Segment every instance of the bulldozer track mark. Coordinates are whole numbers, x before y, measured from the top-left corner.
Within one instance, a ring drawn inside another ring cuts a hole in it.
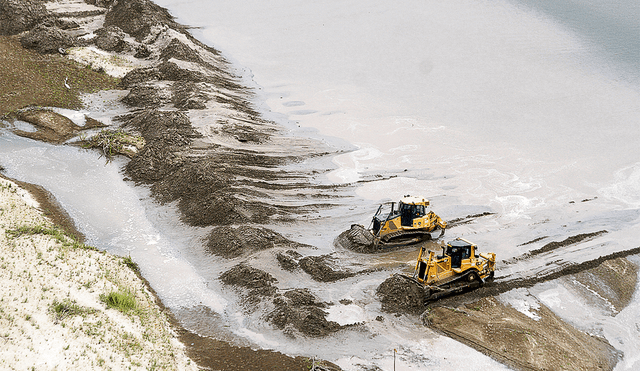
[[[447,222],[448,227],[452,227],[469,223],[478,218],[486,216],[494,215],[497,213],[489,212],[483,212],[483,213],[468,215],[467,216],[453,219]]]
[[[561,241],[554,241],[546,244],[540,248],[529,251],[521,255],[501,262],[503,264],[510,264],[542,254],[550,252],[562,247],[573,245],[586,240],[592,239],[609,232],[606,230],[601,230],[596,232],[580,234],[569,237]],[[539,241],[547,237],[541,237],[518,246],[521,246],[531,244]]]

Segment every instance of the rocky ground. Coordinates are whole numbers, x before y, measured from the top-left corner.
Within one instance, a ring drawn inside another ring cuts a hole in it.
[[[331,282],[367,272],[345,268],[330,255],[304,256],[297,251],[308,246],[292,241],[267,227],[271,223],[286,223],[332,205],[344,187],[320,184],[312,179],[327,169],[282,170],[288,166],[330,154],[330,149],[306,139],[283,136],[280,126],[263,118],[255,103],[253,92],[218,51],[196,40],[163,9],[146,0],[119,1],[99,0],[53,2],[0,0],[0,57],[7,61],[0,66],[0,76],[8,82],[0,93],[0,113],[7,120],[19,119],[34,124],[35,132],[14,131],[19,135],[59,144],[88,130],[106,126],[89,116],[81,128],[63,116],[35,106],[81,107],[81,92],[115,88],[127,91],[122,100],[129,112],[113,119],[115,126],[79,144],[101,150],[107,156],[124,155],[130,158],[123,171],[128,179],[149,187],[157,202],[177,204],[184,224],[212,228],[205,242],[207,252],[225,258],[243,261],[220,275],[220,281],[238,291],[250,308],[269,308],[265,319],[291,337],[322,337],[345,328],[327,319],[326,304],[308,290],[280,290],[272,274],[251,266],[249,256],[261,251],[273,251],[282,270],[303,272],[317,282]],[[404,279],[389,278],[377,291],[386,311],[421,316],[426,326],[462,342],[517,369],[612,369],[618,356],[607,343],[574,329],[542,306],[537,321],[495,299],[501,293],[570,274],[621,308],[627,304],[636,286],[634,268],[621,254],[530,280],[489,285],[465,296],[445,299],[425,307],[423,294]],[[201,366],[222,369],[304,370],[310,365],[308,359],[235,346],[177,328],[177,336],[187,345],[186,353]],[[48,212],[69,230],[74,229],[60,210]],[[481,214],[450,221],[451,227],[486,215]],[[570,244],[593,236],[576,236],[558,244]],[[630,281],[616,279],[622,268]],[[536,255],[560,246],[548,244]],[[98,354],[90,362],[98,363],[106,357]],[[324,369],[337,368],[325,363]]]

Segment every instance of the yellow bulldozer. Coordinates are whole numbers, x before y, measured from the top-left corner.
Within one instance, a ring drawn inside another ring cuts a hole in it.
[[[477,245],[463,238],[457,238],[442,247],[442,254],[438,255],[433,251],[426,253],[426,248],[422,247],[420,251],[414,271],[413,277],[409,277],[424,288],[427,300],[435,300],[439,298],[482,286],[487,280],[491,280],[494,275],[496,258],[495,253],[483,253],[477,254]]]
[[[380,205],[372,219],[370,226],[366,228],[359,224],[353,224],[350,229],[340,234],[336,240],[335,244],[359,252],[375,252],[395,247],[408,245],[432,238],[431,234],[439,228],[441,232],[437,238],[441,237],[446,229],[447,223],[432,211],[428,210],[429,201],[423,197],[418,197],[406,195],[398,202],[390,202]]]

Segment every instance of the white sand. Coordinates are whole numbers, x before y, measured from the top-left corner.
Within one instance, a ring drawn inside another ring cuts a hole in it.
[[[103,252],[75,247],[71,244],[71,240],[41,233],[28,233],[18,236],[10,232],[22,227],[42,226],[47,231],[54,227],[40,212],[30,195],[10,181],[0,179],[0,369],[15,370],[35,369],[39,370],[142,369],[196,370],[197,366],[185,356],[184,348],[171,330],[167,317],[154,302],[153,298],[137,275],[123,263],[123,259]],[[122,288],[131,290],[135,295],[139,309],[126,313],[107,308],[99,296]],[[73,302],[82,309],[82,313],[60,317],[51,307],[56,302]]]

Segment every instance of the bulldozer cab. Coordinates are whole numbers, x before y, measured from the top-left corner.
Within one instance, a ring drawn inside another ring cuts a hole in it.
[[[424,203],[420,204],[411,204],[400,201],[399,204],[399,211],[401,215],[401,225],[404,226],[409,226],[409,227],[413,226],[413,219],[426,215],[426,209]]]
[[[473,245],[467,241],[461,240],[456,240],[448,242],[446,249],[442,254],[450,257],[451,261],[451,268],[461,268],[463,258],[464,259],[469,259],[473,254]],[[443,250],[445,249],[443,246]]]

